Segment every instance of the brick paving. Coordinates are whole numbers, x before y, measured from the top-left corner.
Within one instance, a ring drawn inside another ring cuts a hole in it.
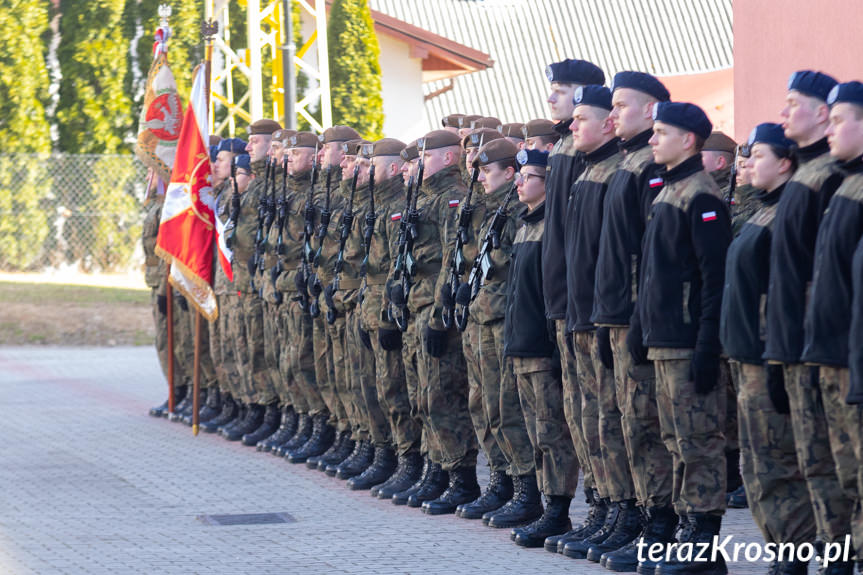
[[[507,530],[496,530],[451,516],[435,517],[347,490],[341,481],[205,433],[193,438],[190,428],[149,417],[146,409],[164,400],[165,388],[154,351],[149,348],[0,348],[0,574],[156,573],[160,574],[393,573],[609,573],[596,564],[564,558],[538,549],[522,549],[510,542]],[[261,525],[214,526],[197,519],[202,514],[287,513],[297,522]],[[722,531],[740,541],[761,541],[747,510],[730,510]],[[734,575],[765,573],[766,565],[739,563],[730,566]],[[584,502],[573,502],[572,517],[583,518]]]

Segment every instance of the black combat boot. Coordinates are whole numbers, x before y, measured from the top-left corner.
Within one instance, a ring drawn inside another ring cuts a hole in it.
[[[542,547],[547,537],[565,533],[571,529],[571,522],[569,518],[569,508],[572,498],[565,496],[549,496],[543,515],[532,523],[522,528],[514,529],[515,534],[514,541],[519,546],[535,548]]]
[[[276,433],[280,424],[281,416],[281,410],[278,403],[271,403],[265,407],[264,415],[260,425],[242,436],[242,444],[248,446],[254,446]]]
[[[199,425],[217,417],[221,412],[221,394],[218,386],[214,385],[206,390],[206,401],[199,411]],[[187,425],[192,425],[191,417],[190,416]]]
[[[543,508],[535,474],[528,474],[515,477],[513,481],[514,485],[514,494],[511,500],[500,509],[491,513],[487,524],[491,527],[498,528],[511,528],[531,523],[543,515]]]
[[[441,465],[437,463],[431,463],[431,468],[425,482],[420,487],[416,492],[409,496],[407,503],[409,507],[417,508],[421,507],[422,503],[438,498],[448,487],[449,479],[448,473],[442,469]]]
[[[609,503],[607,512],[602,527],[591,535],[582,539],[578,539],[566,542],[564,545],[563,555],[575,559],[585,559],[589,548],[594,544],[603,542],[612,533],[618,517],[620,508],[618,503]]]
[[[502,471],[491,471],[488,483],[483,493],[477,498],[458,507],[455,512],[456,516],[466,519],[478,519],[482,518],[484,523],[488,524],[484,515],[499,509],[513,497],[513,483],[511,477]]]
[[[274,434],[259,442],[256,446],[257,450],[265,452],[271,452],[275,449],[289,440],[295,433],[297,429],[299,416],[292,406],[288,405],[282,409],[280,423],[278,430]]]
[[[609,509],[606,501],[600,497],[596,490],[585,491],[586,501],[589,505],[588,513],[584,521],[578,526],[566,533],[559,536],[549,537],[544,544],[544,548],[550,552],[563,554],[566,543],[573,541],[581,540],[588,537],[602,528]]]
[[[780,561],[776,560],[770,563],[768,570],[767,575],[807,575],[808,571],[808,562],[804,562],[795,560],[791,561]]]
[[[241,402],[235,402],[237,407],[234,417],[216,429],[221,436],[227,431],[241,424],[247,416],[249,405]]]
[[[449,481],[448,486],[439,497],[422,503],[422,512],[431,515],[453,514],[458,506],[476,500],[481,494],[481,490],[478,484],[475,465],[460,466],[449,473]]]
[[[392,501],[394,505],[405,505],[408,503],[409,497],[415,493],[428,481],[428,477],[433,469],[433,465],[428,454],[423,459],[422,471],[417,479],[411,486],[400,492],[395,492],[392,497]]]
[[[630,543],[641,534],[644,526],[641,510],[637,507],[635,498],[618,502],[618,516],[612,532],[601,542],[592,544],[589,548],[587,554],[587,560],[600,563],[602,554],[615,551]]]
[[[229,441],[239,441],[242,437],[258,428],[263,422],[266,410],[265,406],[256,403],[248,406],[247,414],[241,423],[226,430],[222,433],[223,437]]]
[[[716,553],[716,561],[712,561],[713,555],[710,549],[703,556],[704,561],[692,561],[699,553],[685,553],[682,549],[679,553],[687,558],[682,560],[677,553],[671,553],[670,560],[658,562],[653,575],[725,575],[729,572],[722,553]],[[689,525],[681,530],[678,536],[678,543],[693,543],[695,550],[699,550],[703,544],[712,544],[715,536],[719,534],[722,517],[700,513],[688,515],[687,520]]]
[[[343,462],[335,467],[335,476],[339,479],[346,480],[359,475],[365,471],[371,465],[374,458],[374,447],[370,440],[362,440],[357,442],[358,448],[356,446],[352,454]],[[327,467],[327,473],[330,474],[332,467]]]
[[[374,456],[372,464],[363,473],[348,480],[346,485],[352,490],[367,490],[383,483],[393,475],[397,466],[397,458],[393,449],[390,446],[374,447]]]
[[[335,430],[327,422],[328,416],[323,414],[319,414],[313,417],[313,430],[311,436],[308,441],[299,448],[288,452],[287,458],[290,463],[305,463],[308,457],[320,455],[326,451],[332,444],[335,438]]]
[[[817,575],[853,575],[854,571],[854,561],[848,561],[846,562],[833,562],[826,566],[823,566],[817,571]]]
[[[744,486],[741,485],[734,490],[727,493],[726,498],[727,507],[737,509],[743,509],[748,508],[748,501]]]
[[[169,411],[168,412],[169,404],[168,398],[164,403],[149,410],[149,415],[156,417],[168,417]],[[184,399],[187,393],[187,386],[177,386],[174,390],[175,408],[176,410],[176,405]]]
[[[311,436],[313,429],[313,417],[308,414],[299,414],[297,424],[297,429],[294,435],[285,443],[274,449],[274,454],[280,457],[285,457],[288,451],[296,449],[300,447],[308,441]]]
[[[642,549],[647,550],[650,546],[658,543],[663,544],[668,544],[674,541],[674,532],[679,518],[670,507],[653,507],[647,509],[642,512],[644,527],[640,535],[635,538],[628,544],[616,550],[604,553],[601,558],[600,562],[602,566],[611,571],[620,572],[635,572],[639,566],[638,543],[643,541]],[[655,563],[650,563],[646,570],[655,569]],[[647,559],[646,551],[642,551],[643,558]]]
[[[215,433],[219,427],[229,422],[235,418],[239,409],[238,405],[234,401],[230,393],[226,393],[221,395],[221,401],[222,407],[219,415],[208,421],[201,424],[201,428],[204,432],[211,433]]]
[[[191,386],[187,386],[188,391],[181,401],[175,404],[175,408],[174,412],[168,414],[168,420],[174,422],[182,422],[183,416],[190,415],[194,406],[193,395],[191,388]],[[199,396],[202,395],[203,390],[199,391]]]
[[[332,465],[337,465],[346,459],[354,449],[354,441],[350,438],[351,432],[348,430],[337,432],[336,438],[332,446],[324,453],[316,458],[309,458],[306,463],[308,467],[322,471],[326,471],[327,466]],[[313,462],[317,463],[315,467],[311,466]]]
[[[417,451],[411,451],[399,457],[399,468],[390,481],[378,486],[372,488],[373,494],[381,499],[388,499],[392,500],[394,495],[408,489],[418,481],[422,475],[424,462],[422,456]]]

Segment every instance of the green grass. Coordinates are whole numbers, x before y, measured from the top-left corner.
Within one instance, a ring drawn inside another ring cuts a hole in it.
[[[91,304],[95,305],[130,304],[146,306],[150,303],[150,291],[124,288],[115,288],[84,286],[60,284],[49,284],[6,282],[0,281],[0,303],[7,303],[57,304],[64,303],[83,305]]]

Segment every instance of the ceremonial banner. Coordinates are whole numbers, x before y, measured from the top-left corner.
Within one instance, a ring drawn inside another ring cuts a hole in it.
[[[152,168],[160,179],[167,182],[170,178],[182,122],[182,107],[177,91],[176,82],[168,64],[166,43],[171,30],[164,24],[156,31],[156,41],[154,45],[154,58],[148,75],[144,102],[139,119],[139,129],[135,151],[137,156],[148,168]]]
[[[204,65],[195,69],[191,98],[182,123],[175,161],[166,194],[155,252],[172,265],[169,280],[174,287],[181,291],[205,318],[211,321],[216,319],[218,312],[215,296],[211,286],[213,270],[213,244],[215,229],[215,199],[210,182],[211,172],[207,143],[209,138],[207,106],[207,81]]]
[[[215,220],[217,237],[218,255],[220,264],[229,281],[233,282],[233,272],[232,267],[233,255],[232,251],[227,245],[225,239],[225,224],[217,217]]]

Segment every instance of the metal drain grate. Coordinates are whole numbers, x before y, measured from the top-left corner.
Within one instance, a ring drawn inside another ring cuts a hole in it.
[[[217,525],[221,526],[238,525],[253,525],[272,524],[293,523],[297,521],[289,514],[284,513],[266,513],[242,514],[198,515],[197,519],[208,525]]]

